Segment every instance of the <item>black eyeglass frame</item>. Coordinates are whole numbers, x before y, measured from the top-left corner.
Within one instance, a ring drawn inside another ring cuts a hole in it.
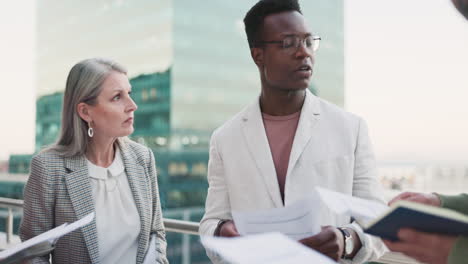
[[[284,40],[270,41],[256,41],[254,47],[261,47],[265,44],[283,44],[282,47],[283,49],[287,49],[289,47],[285,47],[284,43],[285,39],[291,37],[295,37],[296,39],[300,39],[300,40],[296,46],[293,48],[299,48],[301,44],[304,44],[307,38],[311,37],[312,39],[312,41],[317,41],[317,45],[315,45],[315,48],[312,48],[313,53],[314,52],[318,50],[319,44],[321,40],[322,40],[320,36],[316,35],[308,35],[307,37],[301,38],[297,36],[288,36],[283,39]],[[308,48],[306,44],[305,46]]]

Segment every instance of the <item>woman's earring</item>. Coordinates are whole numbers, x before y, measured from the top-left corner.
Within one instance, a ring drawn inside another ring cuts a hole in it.
[[[89,121],[88,125],[89,129],[88,127],[88,135],[91,139],[93,137],[94,133],[94,131],[92,127],[91,128],[91,124]]]

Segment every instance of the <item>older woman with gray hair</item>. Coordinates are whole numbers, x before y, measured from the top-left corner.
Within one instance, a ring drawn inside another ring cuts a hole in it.
[[[35,156],[31,163],[31,173],[24,191],[24,214],[20,229],[20,236],[23,241],[29,239],[64,223],[73,222],[94,211],[96,217],[90,224],[61,238],[51,254],[33,259],[33,263],[77,263],[167,263],[166,252],[166,242],[156,177],[155,160],[151,150],[125,138],[133,132],[134,112],[138,107],[130,96],[132,89],[124,67],[108,59],[94,58],[78,62],[71,70],[68,77],[64,94],[61,133],[57,143]]]

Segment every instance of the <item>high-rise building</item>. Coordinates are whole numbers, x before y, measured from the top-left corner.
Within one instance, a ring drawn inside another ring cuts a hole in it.
[[[170,68],[164,72],[151,74],[143,74],[130,79],[130,83],[132,87],[132,98],[138,106],[135,116],[135,131],[132,136],[136,138],[141,142],[153,148],[164,147],[167,143],[170,132],[170,118],[171,96],[171,77]]]
[[[9,173],[14,174],[25,174],[29,173],[30,169],[30,163],[32,158],[32,154],[13,154],[11,155],[10,155],[8,163],[9,163],[8,170]]]
[[[317,53],[312,84],[317,91],[318,96],[339,106],[345,107],[344,58],[344,0],[323,0],[313,1],[299,0],[304,16],[311,28],[314,34],[318,34],[323,39],[320,43],[320,47]]]
[[[38,152],[42,148],[55,142],[60,132],[61,122],[61,116],[63,96],[63,92],[56,92],[49,95],[39,97],[36,103],[36,130],[35,151]]]

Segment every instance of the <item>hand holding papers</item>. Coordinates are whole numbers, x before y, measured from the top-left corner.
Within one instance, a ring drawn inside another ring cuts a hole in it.
[[[332,264],[336,263],[327,257],[304,246],[280,233],[267,233],[241,237],[232,238],[212,237],[202,237],[201,242],[206,248],[214,251],[222,256],[227,260],[233,263],[246,264],[282,264],[286,263],[291,264],[316,263],[327,264]]]
[[[368,224],[390,208],[384,204],[347,195],[319,187],[316,187],[314,193],[306,199],[297,202],[289,206],[265,210],[259,210],[252,212],[239,212],[233,211],[232,215],[237,229],[241,235],[247,235],[270,232],[280,232],[295,240],[299,240],[316,234],[320,232],[319,216],[317,214],[315,209],[319,208],[323,203],[336,214],[353,216],[361,225]]]
[[[50,250],[52,250],[55,243],[59,238],[69,233],[90,223],[94,218],[94,213],[91,213],[79,220],[70,224],[66,223],[30,239],[24,242],[0,252],[0,259],[1,263],[11,263],[9,259],[14,257],[22,251],[26,254],[21,254],[21,259],[27,259],[28,256],[33,257],[43,255],[49,252],[43,252],[47,245]],[[15,262],[21,260],[15,258]]]
[[[317,214],[314,209],[319,201],[318,197],[312,196],[308,199],[299,201],[289,206],[265,210],[259,210],[251,212],[239,212],[233,211],[232,214],[238,232],[242,235],[248,235],[271,232],[280,232],[293,239],[298,240],[315,235],[320,232],[320,226],[317,219],[318,219]]]

